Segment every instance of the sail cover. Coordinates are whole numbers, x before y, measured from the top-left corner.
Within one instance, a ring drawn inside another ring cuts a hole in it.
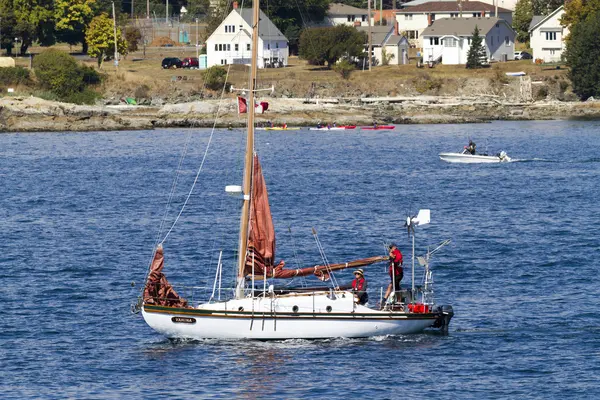
[[[259,277],[278,278],[284,279],[315,274],[320,280],[328,280],[330,272],[347,268],[354,268],[388,260],[388,256],[382,257],[378,256],[345,263],[296,269],[285,269],[285,262],[281,261],[275,266],[275,252],[276,244],[274,228],[268,198],[267,189],[258,157],[254,154],[253,167],[253,174],[247,254],[244,275],[252,275],[254,263],[254,275]]]
[[[187,307],[187,301],[180,297],[169,282],[162,271],[164,267],[164,255],[162,246],[159,244],[154,256],[144,291],[144,303],[172,307]]]

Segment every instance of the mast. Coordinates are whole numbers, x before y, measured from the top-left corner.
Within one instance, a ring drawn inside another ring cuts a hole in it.
[[[244,295],[244,272],[246,257],[248,236],[249,218],[250,202],[252,182],[254,141],[255,92],[257,71],[258,45],[258,30],[260,10],[259,5],[259,0],[254,0],[253,3],[252,49],[251,54],[252,55],[249,86],[248,111],[247,142],[245,156],[243,186],[243,201],[240,225],[240,229],[238,249],[238,268],[236,290],[236,298],[242,298]]]
[[[372,43],[371,12],[371,0],[367,0],[368,6],[368,63],[369,71],[371,71],[372,67],[372,58],[371,54],[372,50]]]

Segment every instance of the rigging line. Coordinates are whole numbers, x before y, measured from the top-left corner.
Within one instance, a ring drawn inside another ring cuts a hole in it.
[[[291,229],[291,225],[288,226],[288,231],[291,238],[292,245],[294,258],[296,264],[296,268],[299,269],[301,264],[301,261],[298,255],[297,251],[295,238],[293,234]],[[301,277],[301,282],[302,286],[306,287],[306,280],[304,276]]]
[[[192,185],[184,202],[175,220],[170,228],[160,243],[161,245],[166,240],[174,228],[186,207],[189,201],[197,183],[200,174],[202,170],[208,154],[209,149],[213,139],[216,127],[217,122],[221,111],[223,101],[223,97],[227,86],[227,82],[230,71],[231,66],[229,66],[227,72],[224,85],[222,90],[218,108],[215,114],[215,118],[211,132],[200,166],[198,169]]]
[[[313,235],[317,244],[317,247],[320,253],[328,274],[330,275],[332,284],[335,287],[339,286],[333,272],[330,268],[330,264],[328,260],[323,247],[318,236],[318,234],[314,228],[313,229]]]

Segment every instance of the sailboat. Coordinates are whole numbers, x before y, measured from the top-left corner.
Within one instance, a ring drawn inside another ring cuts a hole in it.
[[[306,268],[288,269],[283,262],[275,264],[275,237],[266,184],[258,157],[254,151],[254,110],[252,106],[248,110],[248,124],[243,186],[228,186],[225,191],[239,194],[242,204],[238,249],[236,286],[229,299],[214,298],[214,289],[221,274],[222,266],[219,260],[213,293],[208,300],[193,304],[179,295],[164,275],[165,256],[162,244],[156,248],[142,295],[138,304],[144,319],[151,328],[170,339],[237,339],[280,340],[291,339],[354,338],[415,333],[431,328],[447,330],[453,311],[451,305],[437,306],[433,303],[431,273],[427,263],[423,287],[416,288],[413,280],[412,288],[395,292],[386,303],[374,309],[358,303],[352,291],[335,287],[292,288],[278,289],[266,281],[270,279],[291,279],[296,277],[313,275],[326,282],[335,271],[366,266],[376,263],[388,261],[388,256],[377,256],[344,263],[320,265]],[[253,104],[256,85],[258,37],[259,1],[255,0],[253,4],[252,60],[249,87],[249,104]],[[424,216],[420,214],[406,221],[410,228],[429,222],[429,212]],[[413,249],[413,278],[415,266]]]

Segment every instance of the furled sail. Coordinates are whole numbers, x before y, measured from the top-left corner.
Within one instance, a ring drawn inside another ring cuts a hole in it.
[[[267,189],[258,157],[254,154],[253,174],[248,243],[248,248],[245,267],[245,275],[252,275],[253,269],[255,277],[282,278],[292,278],[300,276],[316,275],[320,280],[328,280],[330,272],[343,269],[360,267],[388,260],[387,256],[383,257],[379,256],[367,258],[346,263],[319,266],[297,269],[285,269],[285,261],[280,261],[276,266],[274,262],[276,242],[274,228],[268,200]]]
[[[162,245],[159,245],[154,256],[144,291],[144,303],[172,307],[187,307],[187,301],[178,295],[171,285],[162,271],[164,267],[164,254]]]
[[[253,164],[252,191],[251,195],[250,214],[247,254],[245,269],[245,274],[252,274],[254,263],[254,274],[261,274],[272,269],[274,264],[276,240],[268,198],[267,187],[262,173],[262,169],[257,155],[254,155]]]

